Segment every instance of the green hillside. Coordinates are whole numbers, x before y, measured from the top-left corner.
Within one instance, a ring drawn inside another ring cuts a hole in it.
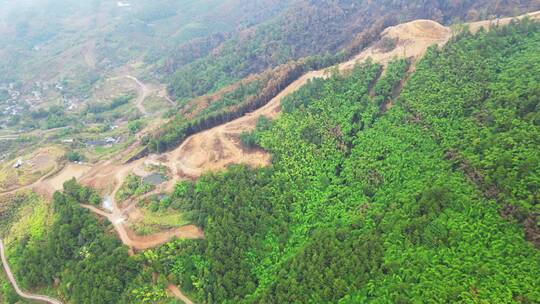
[[[158,251],[165,262],[174,254],[182,272],[169,268],[184,289],[191,292],[203,303],[323,303],[330,302],[351,303],[474,302],[505,303],[510,302],[533,303],[540,301],[540,253],[534,244],[538,245],[538,188],[539,164],[537,108],[540,26],[536,23],[524,22],[485,33],[460,35],[440,51],[432,48],[421,62],[390,110],[383,114],[376,103],[383,89],[370,94],[370,85],[380,67],[371,63],[359,67],[350,75],[337,75],[328,81],[316,80],[283,101],[286,112],[267,130],[261,130],[256,134],[259,144],[273,153],[274,160],[271,168],[259,170],[235,167],[224,173],[207,175],[197,182],[187,196],[178,198],[195,214],[194,219],[205,228],[206,240],[190,246],[183,243],[175,252],[167,246]],[[403,74],[403,62],[394,62],[377,84],[387,83],[386,88],[395,88]],[[196,257],[190,252],[200,250]]]
[[[471,21],[476,18],[483,19],[502,14],[508,15],[535,5],[529,1],[518,1],[511,3],[493,3],[489,0],[477,1],[468,0],[454,1],[397,1],[393,0],[371,1],[344,0],[340,1],[317,1],[299,0],[292,1],[292,5],[286,10],[265,22],[237,34],[226,40],[211,53],[185,65],[177,64],[186,62],[182,53],[171,56],[172,63],[163,69],[172,75],[169,81],[169,89],[173,95],[179,99],[187,99],[213,91],[239,80],[251,74],[256,74],[292,60],[315,55],[334,54],[342,51],[345,56],[352,56],[366,46],[388,26],[416,19],[432,19],[447,25],[458,20]]]
[[[236,164],[193,180],[177,175],[164,164],[171,158],[178,167],[182,155],[163,154],[143,160],[138,167],[113,159],[88,168],[92,186],[101,182],[112,188],[122,174],[128,176],[112,204],[123,204],[120,221],[113,210],[108,220],[87,210],[102,204],[99,191],[70,180],[49,199],[34,193],[0,196],[0,237],[5,241],[10,265],[23,290],[50,296],[67,303],[88,304],[131,303],[181,303],[168,292],[173,284],[195,303],[265,303],[512,303],[531,304],[540,302],[540,22],[525,19],[471,33],[466,27],[441,48],[432,45],[421,59],[395,59],[384,66],[370,59],[342,73],[336,67],[328,78],[315,78],[282,99],[280,116],[274,120],[259,116],[255,130],[234,137],[247,150],[271,153],[271,165],[257,168]],[[336,64],[378,36],[377,28],[421,15],[449,23],[455,18],[473,18],[471,10],[480,15],[527,8],[527,1],[501,2],[499,8],[479,9],[491,1],[433,1],[425,8],[420,1],[359,1],[307,1],[183,1],[182,9],[176,1],[160,0],[158,6],[146,1],[133,2],[122,16],[117,15],[96,33],[97,41],[116,41],[120,47],[104,52],[104,58],[143,56],[149,73],[161,73],[182,106],[193,107],[193,113],[173,106],[168,122],[158,121],[159,130],[151,136],[134,135],[150,121],[134,114],[129,126],[135,148],[145,144],[151,152],[161,153],[177,146],[190,135],[227,122],[259,108],[305,72]],[[137,250],[118,239],[118,226],[134,217],[128,209],[151,213],[158,223],[161,215],[200,227],[205,233],[196,240],[173,240],[154,248]],[[135,94],[127,94],[110,102],[87,106],[85,115],[98,121],[129,116]],[[152,168],[171,181],[171,188],[145,184],[143,176],[129,175]],[[82,123],[75,115],[52,109],[32,112],[34,120],[56,118]],[[0,272],[0,302],[12,304],[21,301]],[[138,25],[150,30],[142,40],[121,33],[123,28]],[[205,107],[197,108],[197,96],[219,91]],[[374,34],[360,44],[345,37],[372,30]],[[26,27],[28,35],[39,28],[39,18]],[[20,149],[16,142],[4,146],[0,152]],[[97,0],[92,4],[114,7],[115,2],[108,3]],[[162,187],[145,199],[141,193]],[[165,37],[169,41],[149,51]],[[134,53],[116,52],[125,47]],[[65,0],[67,5],[85,5]]]

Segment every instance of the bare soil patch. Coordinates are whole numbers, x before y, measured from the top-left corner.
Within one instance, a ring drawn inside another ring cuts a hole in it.
[[[201,229],[193,225],[187,225],[182,227],[171,229],[166,230],[150,235],[141,236],[137,234],[132,230],[128,228],[126,228],[127,235],[130,240],[130,247],[136,250],[143,250],[155,247],[168,242],[173,238],[186,239],[203,239],[204,235]]]
[[[540,20],[540,11],[536,11],[516,17],[498,18],[490,20],[487,20],[469,23],[468,26],[470,31],[474,33],[483,28],[487,30],[492,26],[503,26],[509,24],[513,20],[520,20],[527,17],[533,20]]]
[[[141,172],[144,163],[157,163],[167,167],[172,176],[168,182],[161,185],[159,190],[172,191],[180,178],[197,178],[205,172],[221,170],[232,164],[245,164],[256,167],[269,165],[271,158],[270,154],[260,150],[247,150],[242,147],[239,137],[242,132],[253,130],[259,117],[263,115],[271,119],[277,118],[280,113],[280,104],[283,97],[297,90],[311,79],[329,77],[332,68],[308,72],[288,86],[274,98],[264,106],[235,120],[191,136],[176,149],[168,153],[148,156],[129,163],[121,164],[121,160],[135,145],[125,151],[111,160],[100,162],[91,168],[67,167],[55,176],[38,185],[52,189],[61,189],[63,182],[73,177],[78,178],[82,183],[99,189],[114,197],[127,175],[133,172]],[[396,43],[393,49],[382,48],[376,43],[348,61],[337,66],[340,71],[348,71],[358,64],[370,59],[386,66],[390,61],[400,58],[412,58],[413,64],[426,52],[427,48],[433,45],[443,46],[452,36],[451,29],[430,20],[417,20],[387,28],[381,35],[382,39],[390,39]],[[122,202],[114,202],[112,215],[96,208],[87,208],[100,215],[110,219],[124,244],[136,250],[141,250],[153,247],[168,241],[173,237],[184,238],[204,238],[203,231],[192,225],[185,226],[142,237],[134,233],[124,222],[129,219],[129,213],[133,204],[121,209]],[[471,30],[487,24],[481,22],[471,24]],[[530,18],[540,18],[540,12],[528,14]],[[138,100],[145,95],[145,89],[141,86]],[[499,20],[499,24],[510,22],[511,18]],[[45,158],[38,161],[46,162]],[[135,78],[130,80],[138,82]]]
[[[91,169],[91,166],[79,164],[75,164],[71,163],[62,169],[58,174],[51,178],[43,181],[43,186],[49,188],[52,192],[64,189],[63,188],[63,184],[67,181],[73,178],[78,179]]]
[[[329,77],[330,69],[308,72],[290,85],[263,107],[238,119],[206,131],[191,136],[178,148],[170,153],[175,164],[177,176],[199,177],[203,172],[221,170],[232,164],[247,164],[253,166],[264,166],[269,164],[271,159],[269,154],[259,150],[247,151],[241,146],[239,136],[242,132],[251,131],[255,128],[258,117],[262,115],[272,119],[279,115],[281,99],[285,96],[297,90],[311,79]],[[451,35],[450,29],[430,20],[419,20],[389,28],[385,30],[382,36],[396,40],[396,47],[390,51],[383,50],[375,46],[369,48],[348,62],[338,65],[341,71],[351,70],[355,64],[360,63],[370,58],[379,63],[386,64],[396,58],[407,58],[412,57],[417,58],[424,54],[428,47],[435,44],[441,45],[447,42]]]
[[[416,20],[414,21],[390,27],[383,31],[382,35],[382,39],[389,39],[396,41],[394,49],[388,51],[380,48],[377,44],[367,49],[362,52],[352,60],[339,66],[340,70],[349,69],[355,64],[366,60],[370,58],[374,61],[385,65],[394,59],[407,58],[419,59],[423,56],[428,48],[433,45],[443,46],[452,35],[451,29],[431,20]]]

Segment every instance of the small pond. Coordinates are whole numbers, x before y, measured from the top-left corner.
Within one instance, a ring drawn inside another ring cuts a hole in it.
[[[143,178],[143,182],[149,184],[156,186],[166,181],[167,179],[168,178],[164,175],[160,173],[153,173],[144,177]]]

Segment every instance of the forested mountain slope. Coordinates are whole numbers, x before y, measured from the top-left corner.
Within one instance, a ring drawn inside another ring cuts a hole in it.
[[[169,121],[141,142],[152,152],[161,152],[178,147],[185,138],[197,132],[211,128],[236,118],[263,105],[295,79],[305,72],[330,66],[356,55],[366,47],[379,40],[384,29],[391,25],[417,18],[433,19],[445,23],[482,18],[494,18],[501,14],[514,14],[522,10],[540,8],[540,3],[530,1],[494,3],[487,1],[429,1],[425,2],[411,1],[367,1],[360,3],[356,1],[295,1],[290,8],[261,24],[250,28],[228,38],[221,35],[198,39],[172,49],[177,52],[164,61],[161,71],[172,75],[169,79],[169,91],[179,99],[180,108]],[[384,39],[379,42],[380,48],[393,49],[397,39]]]
[[[95,201],[96,191],[67,181],[63,192],[54,194],[52,206],[31,196],[20,198],[20,206],[36,210],[32,216],[16,220],[16,209],[1,210],[1,231],[19,232],[10,238],[8,253],[18,280],[26,290],[38,290],[69,303],[170,303],[164,288],[174,282],[197,303],[410,303],[427,302],[540,303],[540,250],[539,236],[540,138],[539,102],[540,83],[540,24],[526,20],[475,34],[464,31],[441,48],[431,47],[421,61],[394,60],[385,67],[369,60],[344,73],[336,72],[327,79],[314,79],[282,101],[282,115],[273,122],[262,118],[255,131],[249,134],[246,149],[257,146],[273,154],[271,167],[254,169],[246,166],[232,166],[223,172],[206,174],[196,181],[184,180],[177,185],[166,201],[204,230],[204,240],[178,240],[129,256],[127,248],[114,238],[110,222],[98,220],[78,204]],[[253,86],[239,86],[223,98],[252,96]],[[300,74],[307,64],[301,60],[294,65],[281,67]],[[18,300],[11,294],[9,302]]]
[[[213,91],[253,73],[257,73],[292,60],[312,55],[322,55],[327,52],[334,54],[341,51],[343,56],[352,56],[364,47],[386,27],[415,19],[431,19],[446,24],[456,20],[465,20],[472,21],[502,15],[513,15],[524,10],[540,10],[540,3],[528,0],[512,1],[495,1],[491,0],[475,1],[464,0],[460,1],[358,1],[352,0],[330,1],[318,1],[298,0],[288,9],[269,21],[245,31],[226,40],[207,56],[184,66],[181,64],[189,62],[184,58],[191,55],[183,52],[172,57],[164,71],[174,74],[170,81],[169,90],[178,98],[189,98]],[[207,43],[212,46],[211,40]]]
[[[178,242],[177,249],[165,247],[157,251],[165,266],[174,255],[184,272],[171,271],[184,289],[191,292],[203,303],[285,303],[332,302],[349,303],[382,302],[405,303],[423,301],[444,302],[471,301],[531,303],[540,301],[540,253],[537,248],[539,167],[537,95],[538,90],[540,25],[526,21],[486,33],[460,35],[441,50],[431,49],[406,84],[398,99],[400,79],[405,77],[407,62],[395,61],[373,88],[379,66],[369,63],[357,68],[351,75],[338,75],[326,81],[316,80],[283,102],[285,113],[268,129],[260,129],[256,134],[259,144],[274,154],[272,168],[256,170],[235,166],[225,173],[207,175],[176,197],[187,205],[198,223],[205,228],[206,240],[193,243]],[[380,106],[390,99],[394,101],[390,110],[381,112]],[[194,259],[193,250],[200,252]]]

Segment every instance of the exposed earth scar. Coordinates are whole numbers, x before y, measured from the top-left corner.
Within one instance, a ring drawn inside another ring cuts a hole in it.
[[[129,75],[125,76],[136,83],[139,89],[137,90],[139,91],[138,96],[136,100],[136,105],[137,109],[141,112],[142,115],[147,116],[148,116],[148,113],[144,106],[143,102],[152,91],[143,83],[136,78],[136,77]]]
[[[253,166],[264,166],[270,163],[271,155],[261,150],[247,150],[242,147],[239,137],[242,132],[251,131],[255,128],[259,116],[263,115],[271,119],[278,118],[282,98],[294,92],[311,79],[329,77],[332,68],[306,73],[287,87],[264,106],[237,119],[211,129],[190,136],[177,148],[170,152],[158,155],[151,155],[133,162],[120,164],[121,155],[112,160],[100,162],[78,176],[82,184],[102,189],[107,189],[113,198],[128,175],[146,162],[157,163],[168,168],[172,175],[162,188],[170,192],[179,180],[187,178],[197,178],[205,172],[222,170],[231,164],[247,164]],[[396,39],[397,43],[395,48],[389,51],[380,49],[376,43],[345,63],[338,65],[339,71],[348,71],[356,65],[369,59],[386,66],[390,61],[400,58],[412,58],[413,64],[433,45],[443,46],[453,34],[451,29],[431,20],[417,20],[388,28],[381,34],[381,38],[386,37]],[[122,210],[120,205],[113,200],[113,209],[111,214],[94,207],[88,209],[101,216],[109,218],[117,230],[122,241],[133,249],[140,250],[159,245],[167,241],[172,237],[203,238],[203,232],[194,226],[181,227],[176,230],[170,230],[150,236],[138,236],[125,226],[130,205]],[[127,75],[126,77],[136,82],[140,87],[137,106],[142,113],[147,113],[142,103],[151,90],[133,76]],[[43,179],[36,183],[33,188],[43,187],[50,191],[63,184],[63,180],[56,180],[56,176]],[[492,21],[468,24],[472,30],[491,24],[507,24],[514,17]],[[527,14],[530,19],[540,19],[540,12]]]

